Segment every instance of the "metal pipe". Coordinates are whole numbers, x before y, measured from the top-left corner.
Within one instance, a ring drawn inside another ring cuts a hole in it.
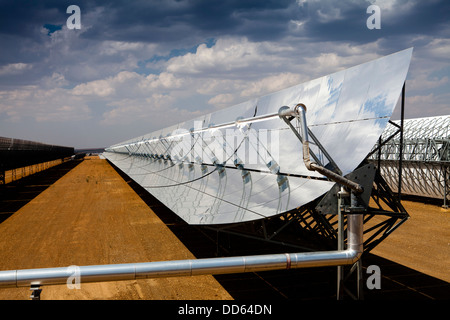
[[[315,136],[313,134],[306,125],[306,119],[305,112],[307,107],[302,104],[298,104],[293,110],[287,106],[280,107],[278,114],[281,119],[283,119],[300,141],[303,147],[303,160],[308,159],[311,157],[314,159],[315,163],[322,166],[321,162],[314,153],[310,151],[309,146],[309,137],[311,136],[313,140],[313,143],[317,145],[321,151],[329,161],[332,165],[335,171],[340,175],[341,171],[337,165]],[[291,123],[289,117],[297,118],[301,120],[301,134],[297,131]],[[311,161],[307,161],[306,165],[312,163]],[[304,142],[304,136],[307,141]]]
[[[22,287],[67,284],[71,277],[78,276],[80,283],[109,281],[130,280],[150,278],[224,274],[300,268],[333,266],[354,264],[360,257],[363,251],[363,241],[362,228],[363,224],[362,215],[354,214],[348,214],[348,245],[346,250],[342,250],[318,252],[277,254],[231,257],[155,262],[88,266],[16,270],[0,271],[0,288],[15,287]]]
[[[235,121],[231,121],[215,125],[212,125],[208,127],[197,128],[194,130],[184,132],[169,136],[168,138],[173,138],[190,134],[199,133],[209,130],[227,128],[225,127],[241,126],[245,124],[268,120],[278,117],[280,115],[277,113],[272,113],[270,114],[265,114],[247,118],[243,119],[239,119]],[[112,151],[115,149],[121,148],[132,145],[138,145],[146,143],[161,140],[158,138],[153,139],[149,139],[127,143],[113,146],[104,150],[108,151]]]
[[[296,113],[301,125],[301,129],[303,141],[303,160],[305,165],[308,170],[312,171],[316,171],[338,183],[345,186],[358,193],[364,192],[362,186],[330,170],[323,167],[312,161],[310,157],[309,140],[307,125],[306,120],[306,106],[303,104],[299,104],[294,108],[294,112]]]
[[[310,163],[310,169],[311,167],[313,171],[316,171],[320,173],[338,183],[345,186],[358,193],[362,193],[364,191],[363,187],[359,184],[352,181],[325,168],[314,163]]]
[[[406,81],[405,81],[402,88],[401,112],[400,128],[400,142],[399,159],[399,163],[398,190],[398,197],[399,203],[401,200],[402,180],[402,172],[403,152],[403,146],[404,126],[404,110],[405,104],[404,106],[405,100],[405,91]]]
[[[342,185],[341,189],[338,193],[338,230],[337,228],[338,234],[338,247],[337,245],[338,250],[344,250],[344,224],[343,209],[345,205],[345,201],[344,198],[348,198],[349,194]],[[337,297],[339,301],[343,295],[344,283],[344,270],[343,266],[337,266]]]
[[[448,194],[447,187],[448,182],[447,177],[447,167],[445,165],[441,165],[441,171],[443,171],[444,177],[444,202],[442,207],[445,209],[449,208],[448,207],[447,202],[447,192]]]

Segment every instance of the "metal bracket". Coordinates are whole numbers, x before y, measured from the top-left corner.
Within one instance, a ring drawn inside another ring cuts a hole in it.
[[[31,296],[30,294],[30,299],[33,300],[40,300],[40,297],[42,290],[39,285],[32,285],[30,288],[30,289],[32,292]]]
[[[368,205],[369,202],[376,171],[375,165],[371,164],[367,164],[355,170],[345,177],[349,179],[358,183],[363,186],[364,192],[358,195],[358,201],[362,206],[352,207],[352,208],[345,206],[347,209],[342,211],[349,213],[356,213],[364,211]],[[336,197],[342,197],[351,195],[349,193],[345,194],[340,190],[340,186],[337,182],[321,200],[316,207],[317,211],[322,214],[331,214],[335,215],[338,214],[338,209],[336,206]]]
[[[366,211],[366,207],[360,206],[356,207],[348,206],[344,206],[343,211],[343,212],[351,214],[362,213]]]
[[[348,274],[344,275],[345,266],[337,266],[337,300],[342,300],[344,297],[344,293],[346,293],[354,299],[359,300],[363,300],[363,287],[362,264],[361,257],[352,267]],[[342,250],[344,247],[344,220],[343,213],[362,213],[366,212],[366,207],[360,205],[361,198],[354,192],[349,193],[341,186],[341,190],[337,192],[338,196],[337,206],[338,214],[338,250]],[[346,286],[346,281],[356,269],[356,295],[352,294]],[[350,200],[350,205],[346,205],[344,204]]]
[[[340,267],[341,271],[338,270],[338,281],[337,300],[343,300],[346,293],[352,300],[364,300],[364,289],[362,259],[361,257],[350,269],[344,276],[344,266]],[[350,282],[350,277],[354,274],[356,274],[356,279],[353,281],[356,281],[356,292],[351,292],[349,288],[345,284]]]
[[[342,172],[336,163],[329,154],[312,132],[308,127],[307,132],[309,137],[311,137],[314,143],[319,149],[322,154],[326,157],[329,162],[325,167],[328,167],[328,169],[340,175],[342,174]],[[301,143],[303,143],[303,139],[301,135],[298,131],[292,124],[291,122],[295,117],[291,116],[287,116],[280,113],[280,118],[283,119]],[[314,161],[320,165],[324,166],[320,160],[310,148],[310,154]],[[285,110],[289,109],[289,107],[283,107],[279,110]]]

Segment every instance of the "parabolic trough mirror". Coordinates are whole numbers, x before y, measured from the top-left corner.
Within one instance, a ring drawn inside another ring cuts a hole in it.
[[[280,108],[287,107],[293,109],[300,103],[306,106],[306,118],[311,139],[310,150],[315,162],[332,171],[344,176],[354,171],[370,152],[387,125],[399,98],[409,68],[412,52],[411,48],[304,83],[160,130],[110,146],[102,155],[190,225],[214,225],[247,222],[276,216],[302,206],[320,197],[329,191],[335,184],[320,173],[308,170],[302,160],[301,126],[298,119],[287,119],[279,116]]]

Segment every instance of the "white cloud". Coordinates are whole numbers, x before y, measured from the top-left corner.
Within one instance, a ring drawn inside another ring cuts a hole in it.
[[[182,88],[186,81],[184,79],[174,76],[174,74],[167,72],[162,72],[160,75],[151,74],[145,78],[145,81],[140,82],[139,87],[145,90],[150,89],[173,89],[171,90]]]
[[[23,63],[11,63],[13,64],[8,64],[1,67],[0,70],[0,76],[3,76],[23,74],[26,71],[31,69],[32,65],[31,64]]]
[[[255,81],[229,80],[215,80],[207,84],[206,87],[201,88],[200,91],[204,93],[223,92],[216,95],[207,102],[216,107],[221,108],[234,105],[242,102],[287,88],[296,84],[300,83],[301,75],[287,72],[266,77]]]
[[[107,40],[102,42],[101,41],[101,45],[99,49],[99,54],[104,55],[111,56],[121,54],[121,55],[130,54],[130,53],[134,56],[139,56],[139,54],[143,55],[153,52],[157,49],[157,44],[149,44],[138,42],[114,41]]]
[[[336,7],[332,7],[334,8],[329,8],[326,10],[320,9],[317,11],[318,17],[320,22],[325,23],[332,22],[330,21],[342,20],[343,18],[342,14],[340,9]]]
[[[144,99],[140,99],[126,98],[118,101],[114,101],[109,103],[111,110],[104,113],[102,116],[101,124],[106,125],[112,125],[120,123],[123,124],[129,124],[137,121],[147,120],[145,121],[153,120],[151,125],[158,125],[158,121],[161,121],[160,117],[164,114],[164,110],[168,114],[166,107],[175,101],[173,97],[155,93]]]
[[[440,87],[449,83],[449,76],[444,76],[440,78],[435,76],[435,77],[430,76],[429,70],[424,71],[422,70],[418,70],[412,79],[408,81],[407,86],[408,90],[418,91],[434,89]]]
[[[428,49],[427,51],[429,52],[429,57],[435,59],[442,59],[448,62],[449,62],[450,58],[450,39],[449,39],[435,38],[437,39],[432,39],[425,50]]]
[[[147,76],[139,74],[135,72],[126,71],[122,71],[111,77],[107,77],[106,79],[96,80],[80,84],[73,88],[72,92],[74,95],[87,96],[94,96],[106,98],[117,97],[115,98],[134,97],[138,96],[144,98],[150,95],[157,90],[175,90],[182,87],[183,83],[183,79],[177,78],[171,73],[164,72],[158,75],[152,74]]]
[[[86,96],[88,95],[102,97],[106,97],[112,95],[115,91],[115,89],[113,88],[108,80],[95,80],[97,81],[92,81],[88,83],[83,83],[81,84],[76,86],[72,91],[74,95],[79,95]]]
[[[43,77],[40,83],[42,88],[46,88],[51,89],[57,87],[62,87],[68,85],[68,82],[62,74],[55,72],[50,76]]]
[[[212,98],[208,101],[209,104],[222,107],[231,106],[235,98],[235,96],[231,94],[220,94]]]
[[[436,95],[433,93],[425,95],[421,95],[407,96],[405,104],[406,105],[405,112],[405,118],[418,118],[426,116],[443,115],[448,115],[449,114],[450,107],[448,102],[450,98],[450,92],[442,95]]]
[[[246,38],[221,38],[217,40],[215,45],[209,48],[204,44],[200,44],[195,53],[189,53],[183,56],[175,57],[169,60],[166,67],[168,71],[176,74],[199,75],[210,78],[230,78],[241,79],[255,76],[264,70],[268,72],[282,65],[285,53],[294,51],[292,46],[267,42],[251,42]]]
[[[378,45],[376,42],[364,45],[334,44],[325,42],[325,43],[316,44],[318,48],[315,55],[310,54],[305,57],[306,62],[303,67],[306,74],[316,77],[322,76],[342,70],[380,57],[380,55],[375,52],[378,52]]]
[[[292,86],[296,84],[300,83],[301,75],[288,72],[286,73],[282,73],[278,75],[270,76],[262,79],[256,82],[251,83],[241,92],[241,96],[246,97],[257,97],[271,92],[275,92]]]
[[[90,118],[90,110],[86,103],[78,97],[71,95],[66,89],[58,88],[54,88],[49,90],[45,89],[41,89],[35,86],[27,86],[20,89],[9,91],[4,91],[0,92],[0,114],[4,114],[8,117],[9,121],[17,122],[27,118],[31,118],[38,122],[54,122],[75,121],[86,120]]]

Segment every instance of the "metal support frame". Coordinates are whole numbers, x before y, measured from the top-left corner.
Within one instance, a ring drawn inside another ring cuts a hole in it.
[[[363,287],[362,264],[362,259],[359,259],[351,268],[346,276],[344,266],[337,266],[337,300],[343,300],[346,293],[355,300],[363,300]],[[363,215],[366,210],[365,207],[361,207],[358,202],[358,198],[354,192],[350,193],[341,187],[341,191],[338,192],[338,250],[344,247],[344,241],[345,237],[344,230],[344,214],[347,212],[357,213]],[[356,294],[354,294],[346,287],[346,280],[356,271],[357,282],[356,289]],[[348,204],[350,198],[350,206]]]
[[[272,218],[268,218],[244,223],[228,225],[214,226],[197,226],[197,228],[201,233],[204,230],[211,230],[219,233],[223,233],[264,242],[307,251],[314,251],[311,247],[288,238],[289,237],[284,237],[284,231],[295,225],[299,224],[303,217],[294,213],[290,213]]]
[[[32,291],[31,296],[30,294],[30,299],[33,300],[40,300],[40,297],[42,290],[39,285],[31,285],[30,287],[30,291]]]
[[[338,239],[337,246],[340,251],[344,246],[344,219],[342,211],[343,211],[343,207],[345,202],[345,198],[349,197],[349,194],[342,186],[341,189],[338,193],[338,232]],[[344,270],[343,266],[337,266],[337,299],[340,300],[343,295],[344,285]]]
[[[386,181],[397,195],[400,202],[403,195],[409,195],[439,199],[443,199],[443,207],[448,209],[448,203],[450,184],[449,178],[450,160],[450,138],[448,128],[450,120],[448,116],[413,119],[404,120],[405,98],[405,84],[402,91],[401,112],[401,119],[397,123],[389,121],[392,127],[387,127],[377,144],[368,157],[371,162],[376,163]]]
[[[450,166],[445,166],[443,165],[441,171],[442,169],[444,181],[444,200],[442,208],[447,209],[449,208],[449,205],[447,203],[447,197],[450,197],[450,175],[449,170],[450,172]]]
[[[313,142],[319,149],[327,159],[331,165],[332,171],[340,175],[343,173],[338,166],[326,150],[308,127],[306,132],[305,130],[305,135],[312,138]],[[300,141],[303,144],[303,140],[302,136],[292,124],[291,121],[295,118],[290,111],[289,107],[286,106],[281,108],[280,107],[279,116],[285,122]],[[323,166],[319,158],[315,154],[315,153],[310,150],[309,152],[311,157],[313,157],[314,161],[320,165]]]
[[[400,202],[401,200],[402,180],[402,173],[403,153],[403,143],[404,123],[404,110],[405,94],[405,90],[406,82],[405,82],[402,88],[401,112],[400,136],[400,143],[399,164],[398,185],[399,186],[398,191],[398,198]]]

